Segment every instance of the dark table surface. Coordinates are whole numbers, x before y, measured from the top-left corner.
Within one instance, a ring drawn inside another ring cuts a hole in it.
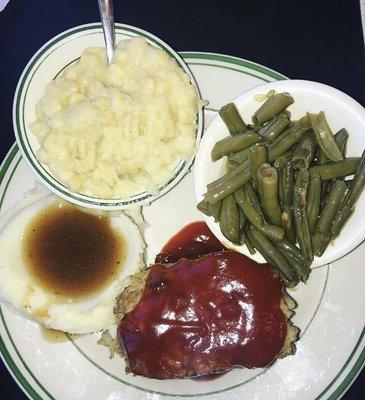
[[[292,78],[313,80],[331,85],[345,92],[364,105],[365,101],[365,56],[359,2],[354,0],[298,0],[294,1],[284,0],[202,0],[198,1],[188,0],[156,1],[140,0],[128,1],[114,0],[116,21],[137,26],[153,33],[179,51],[186,50],[204,51],[228,54],[252,60],[274,69]],[[97,1],[88,0],[12,0],[0,15],[0,69],[1,73],[0,108],[0,130],[1,134],[0,159],[3,159],[14,140],[11,115],[12,99],[17,81],[26,63],[38,48],[52,37],[62,31],[77,25],[98,21]],[[1,397],[13,400],[24,399],[24,395],[14,382],[2,363],[0,369]],[[356,400],[365,398],[365,376],[364,371],[343,398]]]

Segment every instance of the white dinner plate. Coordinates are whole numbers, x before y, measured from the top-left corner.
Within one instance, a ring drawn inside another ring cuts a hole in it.
[[[31,399],[90,400],[140,400],[144,399],[163,400],[182,398],[193,398],[205,400],[233,400],[237,399],[264,400],[270,399],[277,400],[339,399],[360,372],[365,360],[364,322],[365,318],[364,296],[365,288],[365,270],[363,266],[365,246],[361,245],[353,252],[334,264],[313,270],[307,285],[302,284],[290,294],[299,302],[293,322],[301,328],[301,337],[297,345],[297,354],[278,361],[268,368],[258,369],[239,369],[232,371],[213,381],[175,380],[163,381],[125,374],[125,361],[117,357],[110,359],[107,349],[96,344],[100,333],[74,338],[70,336],[60,343],[52,343],[45,339],[39,326],[14,314],[2,305],[0,311],[0,348],[3,361],[26,395]],[[285,79],[283,75],[257,64],[233,57],[207,53],[183,52],[182,55],[196,78],[203,98],[209,101],[205,114],[205,125],[211,121],[219,107],[244,91],[266,82]],[[188,223],[202,218],[195,206],[192,173],[190,171],[177,186],[164,196],[143,209],[144,217],[150,225],[145,232],[150,263],[169,237]],[[0,214],[8,209],[35,185],[35,178],[14,145],[0,168]]]
[[[255,96],[263,95],[273,90],[277,92],[286,92],[291,94],[295,101],[288,109],[293,119],[298,119],[308,112],[316,112],[323,111],[330,126],[335,133],[344,126],[350,133],[346,153],[346,157],[361,157],[364,148],[365,130],[365,109],[356,101],[344,93],[334,88],[320,83],[302,80],[289,79],[279,82],[271,82],[246,91],[232,101],[236,106],[244,120],[248,121],[262,103],[255,100]],[[198,202],[202,201],[207,190],[207,185],[222,176],[226,160],[226,156],[217,161],[212,161],[211,152],[215,144],[229,135],[228,129],[218,114],[205,130],[204,138],[200,143],[195,162],[194,184],[196,197]],[[356,205],[355,211],[336,239],[332,241],[321,257],[314,257],[311,268],[326,265],[339,259],[349,253],[365,240],[365,226],[363,222],[365,215],[365,192],[363,192]],[[252,255],[245,245],[236,245],[225,238],[220,229],[219,223],[214,221],[213,217],[202,214],[205,221],[213,233],[226,247],[240,252],[259,263],[266,263],[265,258],[258,252]]]

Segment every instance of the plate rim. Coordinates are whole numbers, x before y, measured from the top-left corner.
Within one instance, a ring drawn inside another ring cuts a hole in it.
[[[325,397],[332,400],[339,399],[344,395],[361,371],[365,364],[365,343],[362,343],[365,332],[364,328],[352,352],[338,373],[322,392],[317,396],[316,400],[323,398],[326,394],[337,382],[359,348],[362,344],[362,349],[360,354],[348,373],[335,387],[335,389],[330,395]],[[8,371],[29,399],[43,399],[31,384],[18,368],[16,363],[8,352],[2,338],[0,336],[0,349],[1,357]],[[199,59],[198,54],[202,60],[207,60],[205,57],[209,56],[208,60],[212,61],[227,63],[232,59],[232,64],[243,67],[248,68],[251,61],[227,55],[216,53],[188,51],[179,52],[186,60],[189,66],[189,54],[197,55],[192,59]],[[9,167],[17,153],[16,144],[13,144],[3,161],[0,167],[0,182],[2,181]],[[17,371],[15,373],[8,364],[2,350],[8,353],[11,360]],[[23,386],[25,380],[25,386],[29,386],[31,391],[35,392],[36,396],[32,397]],[[284,75],[277,73],[283,79],[287,79]],[[38,385],[40,390],[45,390],[42,385]],[[45,391],[48,397],[54,400],[54,398]],[[214,66],[224,68],[219,64]],[[208,109],[208,111],[217,111],[214,109]],[[17,370],[20,375],[20,380],[18,377]],[[256,63],[251,64],[260,65]],[[261,66],[265,69],[267,67]]]

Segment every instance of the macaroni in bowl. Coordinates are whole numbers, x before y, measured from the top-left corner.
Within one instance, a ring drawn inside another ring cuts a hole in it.
[[[77,62],[69,67],[58,77],[46,87],[44,95],[35,108],[37,120],[29,126],[41,145],[36,157],[48,167],[56,178],[72,190],[94,197],[109,199],[130,196],[146,190],[151,193],[156,192],[158,186],[168,181],[174,175],[174,169],[182,158],[191,157],[195,149],[196,119],[199,103],[199,97],[188,76],[166,52],[151,46],[140,36],[118,43],[112,64],[108,65],[104,48],[87,48]]]

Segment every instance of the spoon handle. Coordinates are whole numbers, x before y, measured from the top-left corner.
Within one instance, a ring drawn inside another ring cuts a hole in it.
[[[114,23],[113,4],[113,0],[98,0],[99,10],[101,18],[102,23],[105,42],[107,54],[109,65],[111,62],[113,57],[115,46],[115,28]]]

